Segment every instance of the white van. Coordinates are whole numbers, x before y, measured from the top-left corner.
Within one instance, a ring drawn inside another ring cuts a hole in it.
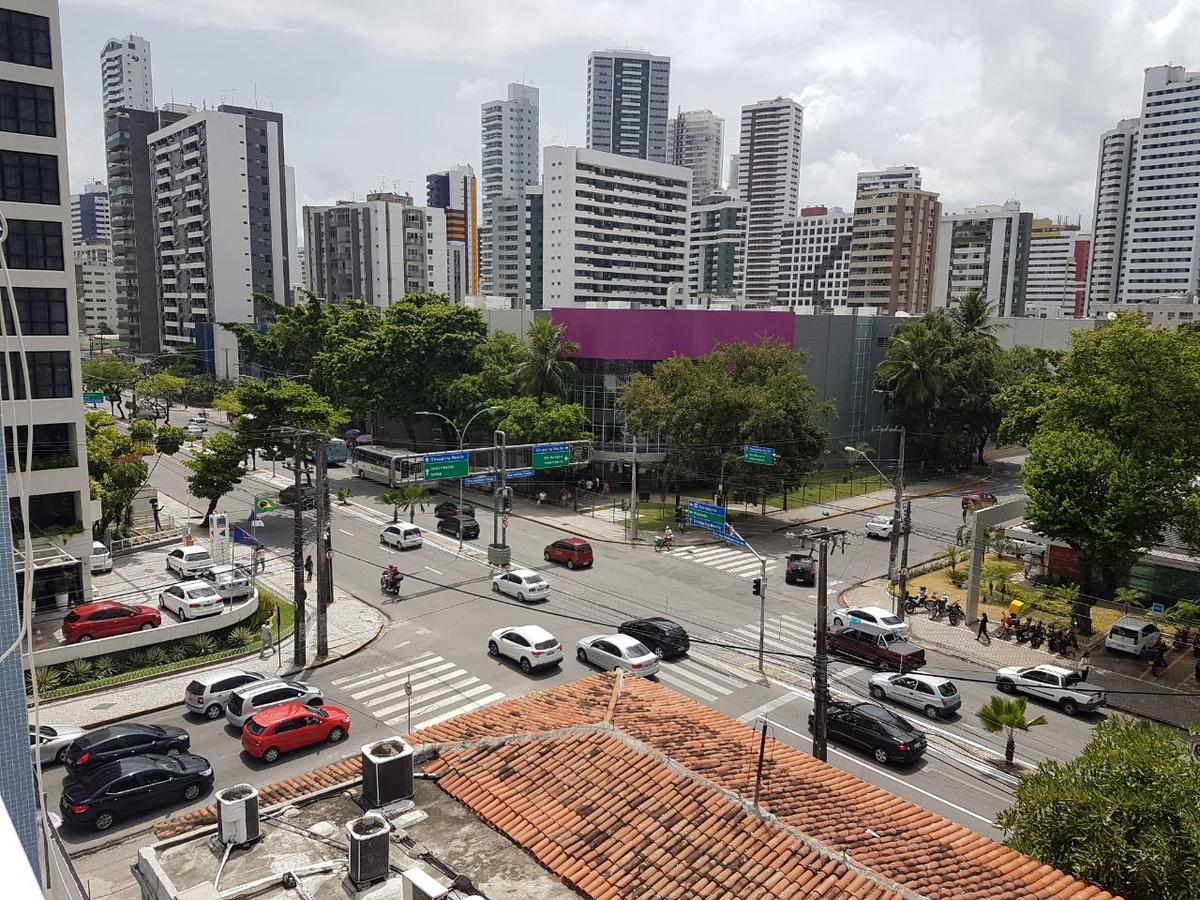
[[[380,543],[402,549],[416,548],[422,546],[423,538],[421,529],[414,524],[406,523],[396,523],[385,526],[380,533]]]
[[[1114,623],[1105,639],[1105,648],[1110,651],[1142,656],[1150,655],[1162,640],[1162,634],[1156,625],[1146,620],[1133,617],[1123,617]]]
[[[89,560],[90,574],[98,574],[112,571],[113,565],[113,559],[110,551],[101,541],[93,541],[91,554]]]

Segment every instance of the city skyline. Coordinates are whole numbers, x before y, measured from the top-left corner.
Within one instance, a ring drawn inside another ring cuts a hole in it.
[[[1015,199],[1037,214],[1090,223],[1096,137],[1126,114],[1139,94],[1143,68],[1172,60],[1188,64],[1186,34],[1200,23],[1200,13],[1163,3],[1115,9],[1062,30],[1067,4],[1041,4],[1020,17],[969,9],[925,17],[934,7],[917,3],[910,24],[876,21],[866,7],[829,19],[821,6],[720,16],[722,26],[701,40],[697,31],[719,14],[700,7],[684,24],[664,9],[603,18],[585,10],[548,12],[519,35],[510,25],[452,39],[449,31],[466,19],[488,27],[496,13],[464,3],[431,10],[391,12],[386,5],[363,4],[328,22],[317,4],[264,2],[253,14],[221,0],[193,8],[131,0],[68,0],[63,23],[73,190],[104,173],[98,66],[104,39],[133,32],[154,46],[156,102],[232,103],[278,109],[289,121],[288,157],[297,169],[297,205],[330,203],[382,188],[419,195],[424,175],[460,161],[479,168],[478,109],[512,81],[526,81],[542,90],[541,146],[586,144],[586,62],[589,51],[630,46],[672,58],[670,109],[708,108],[734,122],[741,106],[783,93],[805,106],[805,141],[799,205],[852,205],[856,171],[898,164],[917,164],[948,210]],[[820,48],[810,54],[788,54],[778,35],[810,33],[820,28]],[[335,74],[308,65],[316,49],[345,63]],[[1007,35],[1004,57],[988,43],[999,28]]]

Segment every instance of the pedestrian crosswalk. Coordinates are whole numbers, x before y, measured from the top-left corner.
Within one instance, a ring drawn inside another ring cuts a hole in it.
[[[657,676],[659,680],[679,690],[711,703],[730,695],[742,688],[759,682],[752,673],[703,653],[692,650],[687,657],[661,662]]]
[[[690,561],[740,577],[755,577],[762,574],[762,565],[751,552],[722,545],[720,546],[695,546],[677,547],[668,552],[675,558]],[[770,572],[778,567],[778,563],[768,559],[765,572]]]

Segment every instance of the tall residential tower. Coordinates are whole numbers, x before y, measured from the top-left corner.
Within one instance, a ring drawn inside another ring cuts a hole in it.
[[[481,293],[517,297],[522,294],[524,278],[521,260],[524,237],[524,217],[509,215],[512,209],[522,209],[525,189],[539,182],[539,92],[536,87],[510,82],[507,91],[507,99],[484,102],[481,111],[482,174]],[[505,215],[497,219],[496,205],[503,201]]]
[[[131,34],[123,38],[112,38],[107,41],[101,54],[101,67],[103,110],[106,115],[119,108],[149,111],[154,110],[150,43],[142,37]]]
[[[721,192],[724,119],[706,110],[681,110],[670,120],[667,142],[667,162],[674,165],[687,167],[693,171],[693,204]]]
[[[637,51],[612,50],[591,52],[588,59],[587,126],[587,148],[660,162],[667,161],[667,138],[669,105],[670,58]]]

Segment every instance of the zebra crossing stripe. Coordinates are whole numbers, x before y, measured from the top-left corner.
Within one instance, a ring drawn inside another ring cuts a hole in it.
[[[351,695],[352,699],[359,700],[385,692],[389,693],[402,688],[403,680],[412,680],[412,669],[404,669],[397,673],[395,678],[387,682],[382,683]],[[444,662],[420,671],[421,676],[443,673],[457,666],[452,662]],[[377,701],[366,701],[368,706]]]
[[[492,690],[491,686],[487,684],[479,684],[473,687],[457,692],[452,696],[422,706],[413,710],[414,717],[421,716],[457,703],[459,705],[454,708],[453,712],[464,712],[478,707],[479,702],[471,699]],[[400,717],[386,721],[386,724],[394,724]],[[424,722],[415,724],[414,728],[426,727]],[[501,691],[500,696],[504,696]]]
[[[692,654],[686,662],[681,661],[673,665],[680,666],[691,666],[698,667],[706,676],[714,678],[720,683],[726,684],[735,690],[745,686],[746,682],[717,671],[713,666],[714,661]]]
[[[679,677],[674,670],[668,669],[661,666],[657,674],[660,679],[674,685],[680,689],[710,702],[714,702],[719,699],[718,695],[710,693]]]
[[[744,671],[715,658],[705,656],[704,661],[707,666],[714,667],[726,672],[740,681],[744,684],[759,684],[758,679]]]
[[[476,710],[495,702],[505,697],[504,693],[498,691],[481,698],[466,706],[454,709],[430,719],[418,723],[414,726],[414,730],[418,730],[431,727],[463,713]],[[386,724],[394,724],[399,721],[398,719]]]
[[[341,689],[347,691],[355,699],[378,691],[373,690],[359,694],[351,692],[369,685],[374,685],[394,678],[398,678],[406,673],[411,673],[446,662],[441,656],[428,656],[403,665],[388,669],[350,683],[341,686]]]
[[[728,695],[731,690],[703,676],[684,664],[676,664],[669,667],[660,665],[659,671],[661,675],[664,671],[668,671],[675,675],[680,676],[687,680],[698,683],[706,688],[716,692],[720,695]]]
[[[460,669],[445,680],[429,682],[423,685],[413,684],[413,691],[419,702],[423,702],[440,697],[452,691],[459,691],[477,684],[482,684],[479,680]],[[372,711],[372,715],[380,718],[407,707],[407,699],[402,691],[381,699],[377,702],[383,702],[403,698],[401,702]],[[434,684],[439,685],[435,688],[429,686]],[[483,684],[483,688],[489,688],[487,684]],[[448,680],[451,678],[459,679],[454,681]]]
[[[718,562],[729,561],[744,557],[748,555],[744,551],[723,548],[700,553],[693,554],[691,558],[706,565],[712,565]]]

